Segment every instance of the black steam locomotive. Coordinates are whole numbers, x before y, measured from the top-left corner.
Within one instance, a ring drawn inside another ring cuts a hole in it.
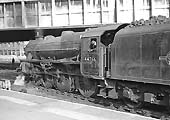
[[[80,32],[64,31],[60,37],[48,36],[34,40],[31,40],[25,48],[25,52],[27,59],[21,63],[22,72],[37,84],[42,85],[48,88],[56,88],[64,92],[71,92],[77,90],[85,97],[90,97],[94,95],[99,95],[108,98],[121,99],[130,107],[139,107],[145,102],[161,105],[170,106],[170,28],[169,19],[164,20],[160,19],[152,20],[148,21],[137,21],[130,24],[126,24],[104,25],[106,26],[86,30],[85,32]]]

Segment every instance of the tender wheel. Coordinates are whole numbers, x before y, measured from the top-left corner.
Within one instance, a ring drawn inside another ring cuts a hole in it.
[[[87,78],[82,77],[82,78],[79,79],[79,92],[85,97],[90,97],[97,94],[98,89],[97,88],[97,82],[94,80]]]
[[[70,92],[72,89],[71,84],[72,86],[72,82],[70,78],[69,80],[69,77],[64,75],[61,75],[59,79],[58,78],[56,85],[57,83],[57,88],[62,92]]]
[[[126,105],[130,108],[139,108],[143,106],[143,97],[144,97],[142,92],[136,92],[132,89],[124,89],[123,94],[123,100]]]
[[[142,91],[139,90],[141,89],[137,89],[141,87],[142,86],[137,86],[135,85],[132,87],[125,86],[123,83],[124,86],[117,84],[116,86],[116,90],[118,94],[119,99],[123,100],[123,101],[128,107],[133,109],[142,107],[144,102],[143,101],[143,96],[144,98],[143,94],[144,95]]]

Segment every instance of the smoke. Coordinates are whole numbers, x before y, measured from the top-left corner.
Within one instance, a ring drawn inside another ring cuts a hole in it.
[[[24,86],[25,76],[23,75],[19,75],[18,77],[17,75],[15,82],[14,80],[14,85],[17,85]]]

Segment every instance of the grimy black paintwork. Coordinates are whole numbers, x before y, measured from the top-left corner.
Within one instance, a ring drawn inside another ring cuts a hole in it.
[[[131,27],[127,24],[122,24],[106,25],[97,28],[89,29],[83,32],[75,32],[69,31],[63,32],[60,37],[48,36],[34,40],[31,40],[25,49],[27,60],[23,61],[28,63],[23,66],[29,76],[33,76],[37,81],[41,78],[41,82],[45,87],[50,85],[62,91],[70,92],[78,89],[83,96],[88,97],[99,94],[105,97],[114,98],[115,97],[123,99],[128,106],[133,107],[139,107],[144,101],[156,104],[168,106],[170,105],[169,99],[170,91],[170,24],[166,23],[165,24],[143,25],[136,27]],[[128,98],[132,102],[126,102]]]

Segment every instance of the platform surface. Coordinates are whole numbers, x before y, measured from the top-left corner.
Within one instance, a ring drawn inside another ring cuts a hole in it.
[[[75,103],[60,100],[43,97],[28,94],[16,92],[14,91],[0,90],[0,104],[1,108],[0,111],[1,115],[0,116],[0,120],[156,120],[158,119],[147,117],[146,117],[134,114],[112,110],[101,108],[86,105]]]

